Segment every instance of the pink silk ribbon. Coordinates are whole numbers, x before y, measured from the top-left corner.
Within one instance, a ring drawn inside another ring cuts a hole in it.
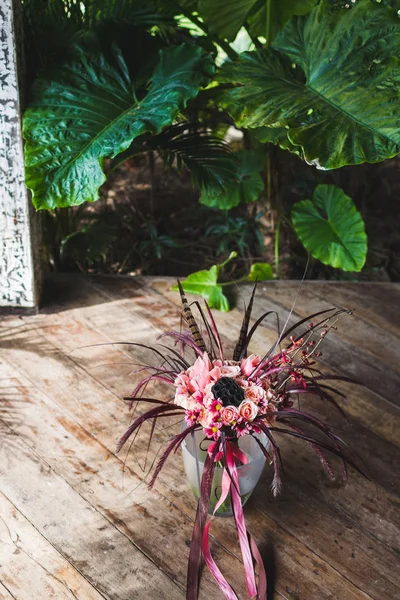
[[[209,531],[212,520],[218,509],[223,503],[231,491],[232,506],[235,519],[244,566],[248,593],[251,599],[266,600],[266,575],[262,559],[255,542],[247,532],[240,495],[239,479],[235,459],[244,464],[248,463],[247,456],[233,443],[227,440],[225,453],[226,465],[223,472],[221,497],[215,507],[211,518],[204,528],[202,543],[202,550],[205,561],[208,567],[225,596],[229,600],[238,600],[237,596],[222,574],[211,555],[209,541]],[[259,567],[259,589],[257,592],[253,562],[253,555]],[[217,443],[215,442],[209,446],[208,452],[211,457]],[[222,458],[222,453],[218,453],[215,457],[215,463]]]

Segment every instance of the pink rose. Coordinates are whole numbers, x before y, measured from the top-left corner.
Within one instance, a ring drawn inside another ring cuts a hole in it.
[[[228,360],[226,361],[222,361],[218,359],[213,362],[215,371],[219,370],[219,375],[218,379],[221,377],[236,377],[240,375],[240,368],[239,364],[235,361]]]
[[[255,385],[251,385],[245,389],[245,398],[254,402],[257,404],[262,400],[265,398],[265,393],[264,389],[260,386]]]
[[[221,377],[236,377],[240,375],[240,367],[237,365],[223,365],[220,369]]]
[[[244,400],[239,406],[239,414],[244,420],[249,421],[253,421],[255,417],[256,417],[258,412],[258,408],[256,404],[250,400]]]
[[[209,428],[212,426],[214,421],[215,415],[209,411],[205,410],[204,410],[199,419],[200,422],[203,428]]]
[[[243,374],[248,377],[260,363],[261,361],[261,357],[253,354],[249,355],[251,356],[241,360],[240,367]]]
[[[238,411],[236,407],[232,405],[231,405],[224,407],[221,412],[221,417],[224,424],[225,425],[230,425],[235,422],[236,422],[239,417],[239,415]]]

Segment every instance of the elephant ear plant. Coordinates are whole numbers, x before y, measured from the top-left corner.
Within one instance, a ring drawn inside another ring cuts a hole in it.
[[[144,422],[151,422],[150,444],[157,422],[171,416],[178,417],[187,424],[169,443],[155,467],[149,485],[151,489],[170,455],[185,446],[190,437],[195,448],[197,444],[196,435],[201,439],[194,453],[198,480],[198,505],[190,549],[186,600],[197,600],[202,556],[225,596],[231,600],[237,600],[237,596],[219,569],[210,552],[209,533],[211,520],[207,521],[209,506],[213,516],[227,501],[232,508],[243,558],[248,597],[267,600],[266,576],[261,556],[253,539],[246,529],[242,505],[246,499],[242,495],[240,465],[249,465],[249,457],[242,449],[241,442],[245,438],[256,443],[273,468],[271,488],[274,495],[279,494],[282,484],[282,459],[277,439],[282,435],[299,438],[310,444],[328,475],[334,477],[330,455],[339,457],[343,476],[347,481],[347,464],[363,472],[344,441],[333,432],[329,426],[306,409],[312,395],[342,411],[336,399],[343,395],[332,386],[332,381],[344,379],[331,373],[323,373],[314,360],[321,354],[320,347],[327,334],[334,330],[339,319],[352,312],[341,309],[322,310],[290,326],[288,319],[273,345],[261,356],[248,353],[252,338],[259,325],[274,312],[268,310],[249,328],[256,285],[244,315],[239,337],[231,357],[226,355],[218,329],[207,302],[204,310],[197,304],[204,334],[190,307],[182,287],[178,281],[183,307],[183,316],[189,330],[164,332],[159,347],[147,347],[153,351],[154,364],[138,367],[145,375],[127,399],[131,405],[152,406],[135,418],[118,443],[118,452],[130,439],[134,440]],[[171,386],[171,395],[165,399],[142,396],[149,382],[162,382]],[[213,479],[217,465],[223,471],[221,486],[216,486]],[[164,344],[165,337],[181,347],[181,352]],[[206,450],[201,473],[199,456],[205,445]],[[253,560],[259,565],[258,585],[254,569]]]
[[[158,152],[167,165],[188,168],[202,204],[226,213],[238,206],[267,201],[271,207],[271,143],[291,152],[324,172],[348,165],[379,162],[400,153],[400,63],[398,53],[400,42],[400,21],[397,0],[357,0],[347,3],[330,0],[239,0],[226,4],[209,0],[148,0],[84,0],[78,3],[67,0],[23,0],[29,33],[40,32],[33,38],[38,72],[24,118],[26,181],[37,209],[69,207],[96,200],[107,176],[120,162],[138,154]],[[367,240],[364,223],[351,198],[328,182],[325,174],[323,183],[294,207],[290,216],[277,203],[276,210],[280,212],[275,241],[275,276],[278,276],[280,222],[290,225],[313,258],[346,271],[361,271],[367,255]],[[244,132],[245,148],[234,152],[222,138],[229,124]],[[45,52],[44,32],[53,31],[51,50]],[[248,50],[237,53],[238,39],[247,41]]]

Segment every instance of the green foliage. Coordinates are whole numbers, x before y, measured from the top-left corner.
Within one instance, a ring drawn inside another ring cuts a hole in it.
[[[208,25],[210,32],[217,34],[222,38],[233,41],[242,27],[247,24],[252,35],[273,38],[288,20],[294,15],[302,15],[311,10],[318,0],[280,0],[276,1],[270,0],[233,0],[224,3],[213,0],[199,0],[198,7],[200,13]],[[271,4],[270,12],[266,7]]]
[[[269,43],[273,40],[289,19],[294,16],[305,15],[317,4],[318,0],[280,0],[276,2],[273,0],[266,0],[261,3],[256,3],[255,8],[260,7],[250,15],[248,20],[251,33],[255,36],[262,36],[268,38]],[[268,2],[270,5],[270,10],[268,13]]]
[[[400,42],[400,20],[394,16],[390,9],[367,0],[358,0],[351,10],[334,10],[329,2],[322,0],[307,16],[292,18],[274,40],[272,49],[243,53],[237,62],[226,64],[222,78],[241,85],[224,93],[224,104],[239,125],[252,128],[261,126],[285,128],[290,145],[297,147],[307,161],[328,169],[365,162],[376,162],[400,153],[400,105],[399,101],[400,63],[397,56]]]
[[[222,263],[213,266],[208,270],[203,270],[190,274],[184,281],[180,281],[185,292],[201,295],[207,302],[210,307],[227,313],[230,309],[229,301],[224,293],[223,288],[229,285],[233,285],[242,281],[268,280],[272,278],[272,269],[270,265],[263,263],[257,263],[253,265],[248,276],[240,280],[221,284],[218,280],[221,269],[238,255],[232,251],[228,258]],[[173,286],[171,290],[178,291],[178,286]]]
[[[304,246],[312,255],[323,263],[347,271],[361,271],[366,259],[367,249],[367,239],[363,220],[351,199],[339,188],[333,185],[319,185],[315,190],[312,201],[306,200],[296,203],[292,211],[292,221],[296,232]]]
[[[247,278],[248,281],[263,281],[270,280],[274,279],[273,271],[271,265],[266,263],[253,263],[251,267],[250,272]]]
[[[99,220],[95,220],[83,225],[80,229],[69,234],[61,241],[60,250],[60,258],[77,264],[81,267],[90,267],[99,262],[105,261],[108,254],[117,237],[117,230],[109,226],[105,221]]]
[[[126,151],[116,157],[112,163],[111,168],[113,168],[128,158],[150,151],[158,152],[167,167],[176,167],[179,172],[184,168],[188,169],[194,184],[198,189],[211,193],[217,193],[229,186],[238,178],[238,170],[234,154],[230,150],[229,146],[221,139],[211,133],[200,123],[190,123],[185,122],[175,124],[166,128],[158,135],[147,133],[137,138]]]
[[[232,252],[229,256],[227,260],[222,263],[214,265],[208,270],[201,270],[191,274],[183,281],[180,281],[185,292],[201,295],[208,303],[211,308],[215,308],[221,311],[226,312],[230,310],[229,302],[223,291],[223,287],[218,282],[218,277],[221,270],[227,263],[237,256],[236,252]],[[178,286],[173,286],[172,289],[178,292]]]
[[[260,175],[263,165],[263,154],[255,151],[247,150],[241,150],[235,154],[237,169],[236,178],[231,178],[229,184],[225,186],[225,189],[219,190],[204,191],[200,197],[201,203],[212,208],[217,208],[221,210],[228,210],[240,204],[246,204],[257,201],[264,188],[264,183]]]
[[[43,78],[37,82],[33,100],[25,114],[24,123],[26,175],[26,183],[33,193],[33,202],[38,209],[76,205],[98,199],[98,189],[106,179],[103,168],[104,158],[113,158],[129,147],[133,139],[146,132],[159,133],[163,128],[171,123],[190,98],[194,97],[202,85],[206,84],[212,73],[212,59],[196,46],[183,44],[161,50],[159,61],[147,93],[138,99],[127,65],[120,51],[114,46],[112,58],[99,53],[88,52],[85,48],[79,47],[74,60],[60,69],[51,77]]]
[[[225,211],[222,213],[217,213],[216,216],[209,220],[205,232],[205,236],[215,236],[219,241],[217,249],[217,255],[227,255],[233,248],[242,256],[249,253],[251,248],[257,247],[261,250],[263,247],[263,237],[259,221],[263,213],[261,212],[252,219],[246,218],[229,216]]]

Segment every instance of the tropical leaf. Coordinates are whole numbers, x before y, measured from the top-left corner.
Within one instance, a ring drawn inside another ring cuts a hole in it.
[[[252,266],[248,275],[239,280],[220,284],[218,281],[219,273],[224,266],[233,259],[237,257],[237,252],[231,252],[228,258],[222,263],[213,266],[208,270],[203,270],[190,274],[185,280],[181,282],[182,287],[185,292],[201,295],[207,302],[210,308],[215,308],[221,311],[226,312],[230,310],[230,305],[228,299],[224,293],[223,288],[227,286],[236,284],[245,281],[261,281],[273,279],[273,275],[271,265],[264,263],[256,263]],[[179,291],[178,285],[172,287],[172,290]]]
[[[274,279],[273,271],[271,265],[267,263],[254,263],[251,267],[249,274],[247,277],[247,281],[263,281],[270,280]]]
[[[367,249],[367,238],[363,220],[351,199],[339,188],[333,185],[319,185],[315,190],[312,201],[306,200],[296,203],[292,211],[292,221],[296,232],[305,247],[313,257],[328,265],[348,271],[361,271],[366,259]]]
[[[163,159],[166,166],[176,167],[179,172],[184,167],[189,171],[194,185],[199,189],[211,193],[217,193],[232,185],[232,181],[238,181],[238,170],[235,155],[231,152],[228,144],[205,129],[202,123],[187,123],[183,122],[167,127],[158,135],[145,134],[135,139],[128,150],[117,156],[112,163],[111,168],[136,155],[149,151],[156,151]]]
[[[23,128],[26,141],[25,151],[26,183],[33,193],[33,202],[37,209],[71,206],[98,199],[99,188],[106,178],[103,168],[104,159],[114,157],[128,148],[134,139],[146,132],[158,133],[166,126],[170,125],[187,102],[197,94],[200,87],[207,83],[212,73],[212,59],[197,46],[183,44],[161,50],[159,62],[146,95],[139,100],[135,94],[135,82],[131,80],[127,66],[119,49],[114,47],[112,58],[100,53],[90,53],[81,47],[77,48],[77,56],[72,62],[60,69],[53,77],[39,80],[36,85],[33,100],[25,114]]]
[[[215,33],[220,37],[232,41],[235,39],[237,34],[245,22],[247,14],[257,2],[257,0],[232,0],[229,2],[220,2],[213,0],[199,0],[198,7],[199,12],[207,24],[211,33]]]
[[[293,16],[305,15],[315,6],[318,0],[279,0],[276,2],[270,0],[271,6],[269,16],[269,29],[267,32],[267,8],[268,0],[263,0],[261,3],[257,2],[255,6],[256,10],[250,11],[248,18],[249,28],[252,35],[266,37],[270,43],[289,19]]]
[[[330,3],[324,0],[306,16],[292,18],[274,40],[272,49],[244,53],[236,64],[225,64],[222,75],[223,79],[241,84],[235,89],[225,91],[224,104],[239,125],[251,128],[260,127],[286,128],[289,142],[300,149],[305,159],[326,169],[337,168],[344,165],[380,161],[400,153],[400,62],[397,56],[400,42],[400,21],[389,8],[366,0],[358,0],[351,10],[333,9]]]
[[[265,143],[272,143],[279,146],[283,149],[288,150],[298,155],[301,155],[301,146],[296,146],[289,140],[288,135],[288,130],[284,127],[268,127],[267,126],[255,128],[250,130],[260,142]]]
[[[263,165],[263,154],[250,150],[241,150],[235,154],[237,162],[237,179],[231,179],[231,184],[223,191],[210,192],[206,191],[200,197],[200,203],[213,208],[217,208],[221,210],[228,210],[242,203],[246,204],[257,201],[264,188],[264,184],[260,175]]]
[[[295,15],[303,15],[312,9],[318,0],[234,0],[224,3],[213,0],[199,0],[198,11],[208,25],[210,32],[228,40],[233,41],[242,27],[248,23],[252,35],[267,37],[272,40],[288,19]],[[267,19],[267,7],[270,3],[269,19]],[[267,34],[267,20],[270,26]]]
[[[230,309],[229,302],[223,291],[223,287],[218,282],[218,276],[221,269],[231,260],[237,256],[236,252],[232,252],[226,261],[220,264],[214,265],[208,270],[203,270],[190,274],[185,280],[181,282],[182,287],[185,292],[201,295],[207,302],[210,308],[214,308],[227,313]],[[171,290],[178,291],[178,286],[173,286]]]

